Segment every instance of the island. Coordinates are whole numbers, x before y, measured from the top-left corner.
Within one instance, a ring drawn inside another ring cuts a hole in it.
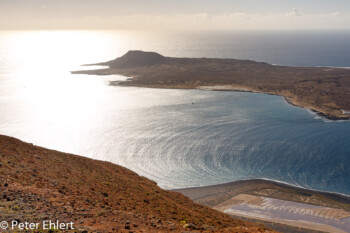
[[[73,71],[72,74],[109,75],[117,74],[131,78],[125,81],[111,82],[111,85],[131,86],[161,88],[196,89],[227,91],[245,91],[262,93],[283,96],[288,103],[301,107],[307,108],[331,120],[345,120],[350,119],[350,69],[343,68],[323,67],[297,67],[274,65],[266,63],[247,60],[211,58],[184,58],[166,57],[154,52],[134,51],[129,51],[124,55],[114,60],[95,64],[90,64],[85,66],[94,65],[106,66],[108,67],[95,70],[89,70]]]

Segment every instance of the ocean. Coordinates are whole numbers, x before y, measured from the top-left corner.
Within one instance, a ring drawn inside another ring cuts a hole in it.
[[[168,189],[209,185],[245,179],[260,178],[275,180],[307,188],[350,195],[350,121],[331,121],[323,119],[310,111],[287,104],[282,97],[262,94],[238,92],[221,92],[198,90],[176,90],[130,87],[114,87],[108,85],[109,81],[126,79],[116,75],[103,77],[69,74],[71,70],[87,69],[79,65],[111,60],[131,50],[156,51],[166,56],[234,58],[261,61],[280,65],[350,67],[350,31],[283,31],[187,32],[74,31],[0,31],[0,134],[9,135],[40,146],[119,164],[155,181],[162,187]]]

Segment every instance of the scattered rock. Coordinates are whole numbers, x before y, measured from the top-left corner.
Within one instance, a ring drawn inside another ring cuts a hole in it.
[[[128,230],[130,230],[131,229],[130,222],[131,221],[126,221],[124,228]]]
[[[183,225],[184,228],[193,229],[195,229],[193,230],[197,229],[197,226],[191,223]]]
[[[0,211],[3,220],[16,219],[20,222],[27,221],[35,222],[58,219],[67,222],[72,221],[77,232],[87,233],[94,232],[135,232],[139,233],[154,232],[162,233],[175,232],[181,232],[180,220],[186,215],[197,225],[196,219],[205,219],[210,225],[219,220],[226,224],[235,223],[230,217],[224,217],[215,212],[215,218],[211,220],[205,217],[212,214],[212,209],[200,207],[181,195],[172,192],[162,191],[152,182],[135,174],[128,170],[113,164],[47,150],[39,147],[29,148],[18,140],[0,135],[0,158],[4,154],[13,161],[1,161],[2,165],[1,172],[5,171],[6,177],[0,176],[0,202],[10,211]],[[32,155],[40,152],[41,160],[33,159]],[[21,154],[21,161],[12,156],[14,152]],[[197,231],[190,226],[183,231]],[[43,176],[44,169],[50,171],[47,176]],[[116,167],[119,171],[118,175],[113,171]]]
[[[64,195],[66,194],[63,190],[59,189],[58,192]]]

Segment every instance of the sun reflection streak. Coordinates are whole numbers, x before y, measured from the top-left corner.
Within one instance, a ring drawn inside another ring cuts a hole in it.
[[[33,133],[39,136],[47,134],[43,131],[54,130],[58,128],[76,129],[81,132],[89,121],[96,121],[99,116],[92,109],[101,107],[106,96],[106,79],[116,79],[112,77],[105,78],[83,75],[71,75],[70,70],[81,69],[80,64],[92,63],[115,58],[115,56],[123,52],[124,43],[126,39],[122,35],[118,36],[118,32],[101,31],[97,32],[85,31],[14,31],[7,33],[5,41],[1,41],[6,49],[3,56],[10,60],[8,69],[12,72],[11,79],[5,80],[9,85],[13,85],[12,92],[8,95],[23,103],[16,114],[22,114],[27,116],[21,124],[28,122],[28,127],[36,129]],[[65,135],[56,135],[58,140]],[[10,116],[4,117],[11,119]]]
[[[72,77],[68,75],[69,71],[77,68],[80,64],[87,63],[91,63],[107,59],[106,56],[106,51],[110,50],[111,40],[119,47],[123,44],[123,39],[115,36],[108,36],[109,32],[92,33],[87,31],[46,31],[22,32],[12,32],[8,41],[8,47],[6,56],[16,60],[16,77],[20,81],[23,88],[18,94],[24,94],[28,98],[40,98],[44,96],[52,101],[52,98],[57,98],[57,100],[68,99],[83,95],[83,91],[90,92],[85,88],[79,88],[78,95],[77,94],[76,86],[72,85]],[[117,52],[109,52],[112,58],[116,56]],[[61,94],[64,89],[65,95]],[[84,85],[80,82],[80,86]],[[71,96],[72,93],[76,93]]]

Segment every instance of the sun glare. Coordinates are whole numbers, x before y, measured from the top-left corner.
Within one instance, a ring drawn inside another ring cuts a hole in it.
[[[72,77],[69,74],[70,70],[81,69],[80,65],[105,60],[106,50],[110,49],[111,37],[105,36],[110,32],[98,32],[98,33],[83,31],[20,31],[18,32],[12,32],[11,35],[5,43],[7,44],[7,56],[16,60],[16,71],[21,82],[26,91],[21,90],[22,93],[28,94],[27,98],[38,97],[42,97],[43,91],[49,98],[56,96],[50,92],[64,89],[66,91],[72,87],[64,81],[72,81]],[[123,41],[118,41],[118,37],[114,37],[112,42],[120,45]],[[51,90],[47,90],[47,84],[54,86]],[[63,95],[59,95],[61,99]]]
[[[85,69],[79,65],[90,63],[99,62],[108,59],[105,54],[110,54],[112,59],[118,51],[110,50],[115,45],[116,50],[123,44],[123,39],[114,32],[113,36],[109,36],[110,32],[68,31],[16,31],[8,33],[5,42],[5,56],[11,60],[10,64],[14,68],[10,68],[16,73],[16,78],[8,81],[16,87],[12,91],[18,99],[26,100],[22,109],[30,114],[30,118],[38,124],[46,125],[46,128],[53,127],[58,127],[62,124],[69,128],[80,127],[84,127],[85,122],[94,116],[89,116],[89,109],[98,107],[106,94],[106,83],[101,77],[82,75],[71,75],[69,71],[80,69]]]

